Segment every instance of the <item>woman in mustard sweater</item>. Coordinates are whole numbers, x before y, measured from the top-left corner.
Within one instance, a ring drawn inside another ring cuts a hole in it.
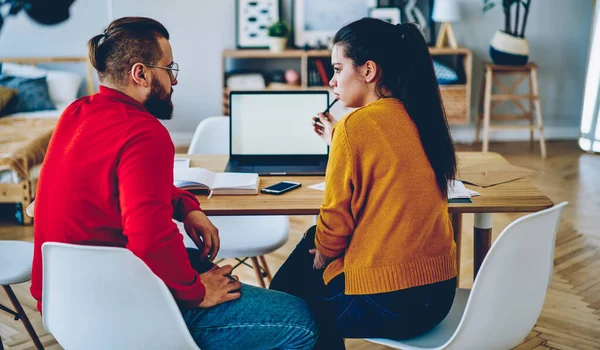
[[[347,106],[358,108],[338,121],[328,113],[314,118],[314,130],[331,146],[326,178],[325,195],[316,226],[309,229],[297,247],[274,277],[271,288],[298,296],[308,301],[316,317],[320,332],[317,348],[328,349],[344,348],[343,338],[409,338],[430,330],[445,318],[452,305],[456,284],[456,249],[447,206],[447,182],[455,177],[456,159],[428,46],[414,24],[393,25],[377,19],[363,18],[340,29],[333,39],[332,64],[335,73],[330,83],[337,98]]]

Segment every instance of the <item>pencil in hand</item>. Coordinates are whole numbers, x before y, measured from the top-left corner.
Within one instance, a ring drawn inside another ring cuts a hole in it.
[[[337,98],[333,100],[333,101],[326,109],[323,113],[323,114],[327,114],[332,106],[339,100]],[[320,122],[320,118],[316,117],[318,118],[315,118],[315,122]]]

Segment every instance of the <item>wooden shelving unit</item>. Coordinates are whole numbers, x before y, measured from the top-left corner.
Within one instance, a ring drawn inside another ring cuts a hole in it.
[[[280,53],[273,53],[267,50],[224,50],[222,54],[223,100],[223,115],[229,115],[229,90],[225,85],[225,80],[227,69],[227,61],[230,59],[261,59],[265,60],[274,59],[300,59],[300,85],[296,86],[288,85],[278,85],[271,89],[302,90],[306,90],[317,89],[321,90],[330,88],[324,86],[308,86],[308,62],[310,58],[328,58],[332,54],[327,50],[287,50]],[[470,110],[472,75],[472,53],[469,49],[463,48],[438,48],[430,47],[430,53],[434,56],[441,56],[445,55],[450,56],[460,56],[464,73],[464,83],[452,85],[440,85],[440,89],[444,105],[448,119],[450,124],[465,124],[469,122]]]

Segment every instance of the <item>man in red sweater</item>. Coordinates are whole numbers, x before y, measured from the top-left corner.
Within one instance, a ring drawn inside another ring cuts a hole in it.
[[[214,259],[219,249],[218,231],[202,211],[195,196],[173,187],[174,147],[168,132],[158,119],[171,119],[173,108],[171,96],[177,83],[178,65],[174,62],[167,29],[158,22],[147,18],[129,17],[116,20],[101,34],[94,37],[88,43],[90,60],[98,72],[101,85],[97,94],[77,100],[64,111],[54,131],[41,172],[35,201],[34,252],[31,292],[42,312],[42,266],[41,245],[47,241],[86,245],[126,247],[147,264],[152,271],[167,285],[181,309],[193,337],[201,348],[278,348],[311,349],[316,339],[316,329],[311,313],[302,300],[286,294],[244,285],[230,280],[225,276],[233,270],[230,265],[197,271],[191,266],[203,266],[202,261],[190,261],[192,256]],[[187,233],[202,250],[188,256],[182,238],[172,218],[184,222]]]

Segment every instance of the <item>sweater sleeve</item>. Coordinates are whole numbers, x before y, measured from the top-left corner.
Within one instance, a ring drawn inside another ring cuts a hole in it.
[[[172,185],[172,194],[171,201],[173,209],[173,219],[183,222],[189,212],[196,210],[201,210],[198,199],[194,195],[189,192],[180,189]]]
[[[332,258],[340,256],[348,246],[355,227],[354,218],[351,211],[351,203],[354,187],[352,179],[352,156],[345,128],[342,125],[334,131],[326,176],[324,201],[320,208],[320,213],[317,223],[315,242],[316,247],[325,256]]]
[[[119,193],[123,232],[128,241],[126,247],[147,264],[150,269],[165,283],[181,306],[191,308],[198,306],[205,296],[205,289],[197,272],[193,270],[183,243],[183,238],[172,219],[173,211],[172,203],[173,189],[173,168],[174,148],[168,133],[161,124],[149,123],[138,123],[132,128],[128,139],[121,151],[117,170]]]

